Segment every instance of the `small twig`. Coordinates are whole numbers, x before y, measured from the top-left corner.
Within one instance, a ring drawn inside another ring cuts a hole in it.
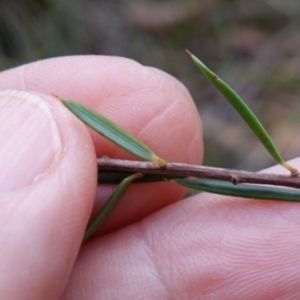
[[[226,169],[202,166],[182,163],[168,163],[165,167],[161,168],[155,163],[150,162],[132,161],[128,160],[112,159],[104,157],[97,160],[99,170],[105,171],[130,172],[135,173],[180,176],[190,176],[228,181],[232,182],[234,184],[243,183],[262,184],[300,188],[300,177],[293,177],[289,175],[281,175],[262,173],[235,170],[233,169]]]

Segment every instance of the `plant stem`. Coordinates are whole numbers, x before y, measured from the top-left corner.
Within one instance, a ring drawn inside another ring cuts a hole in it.
[[[296,188],[300,188],[300,177],[296,177],[288,175],[280,175],[264,173],[260,173],[230,169],[226,169],[189,164],[179,163],[167,163],[165,167],[159,167],[156,163],[150,162],[135,161],[127,160],[113,159],[106,157],[104,157],[97,160],[98,170],[105,171],[127,172],[132,173],[152,174],[156,175],[183,176],[189,177],[189,176],[201,178],[216,179],[232,182],[234,184],[244,183],[261,184],[291,187]]]

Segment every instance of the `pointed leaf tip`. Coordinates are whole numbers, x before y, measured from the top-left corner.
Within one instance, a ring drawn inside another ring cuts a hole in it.
[[[57,95],[53,93],[51,93],[51,95],[59,100],[61,100],[61,98]]]
[[[195,56],[187,49],[184,50],[192,57]]]

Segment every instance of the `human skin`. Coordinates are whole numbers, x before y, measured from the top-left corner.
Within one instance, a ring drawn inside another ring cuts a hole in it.
[[[295,203],[250,200],[212,195],[205,193],[180,201],[186,190],[172,183],[142,184],[131,187],[122,201],[94,238],[81,245],[82,236],[93,209],[100,207],[112,190],[111,186],[96,187],[96,158],[105,155],[116,158],[134,158],[88,129],[66,109],[52,94],[77,100],[104,114],[145,142],[160,156],[167,160],[201,164],[203,151],[201,121],[188,91],[175,79],[159,70],[143,66],[129,59],[97,56],[78,56],[46,60],[26,65],[0,73],[0,113],[1,117],[0,138],[0,254],[0,299],[232,299],[300,299],[300,260],[298,256],[300,245],[300,205]],[[282,167],[275,166],[269,172],[285,173]],[[296,159],[290,164],[300,167],[300,160]],[[7,89],[23,91],[3,91]]]

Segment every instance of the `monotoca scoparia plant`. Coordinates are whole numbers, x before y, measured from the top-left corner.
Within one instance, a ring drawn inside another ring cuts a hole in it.
[[[98,183],[114,183],[119,185],[106,202],[91,220],[87,226],[83,241],[85,241],[93,235],[117,205],[128,188],[133,183],[145,182],[166,181],[170,180],[180,185],[197,190],[224,195],[256,199],[287,201],[300,201],[300,183],[298,170],[294,168],[284,161],[269,135],[259,120],[238,94],[206,66],[193,54],[187,51],[196,65],[202,72],[216,87],[235,109],[249,126],[275,161],[291,172],[289,176],[223,169],[178,163],[168,162],[158,156],[146,145],[109,119],[87,107],[75,101],[68,99],[59,98],[62,103],[79,119],[95,131],[125,150],[143,160],[145,162],[114,159],[104,157],[98,160],[98,166],[102,169],[98,173]]]

